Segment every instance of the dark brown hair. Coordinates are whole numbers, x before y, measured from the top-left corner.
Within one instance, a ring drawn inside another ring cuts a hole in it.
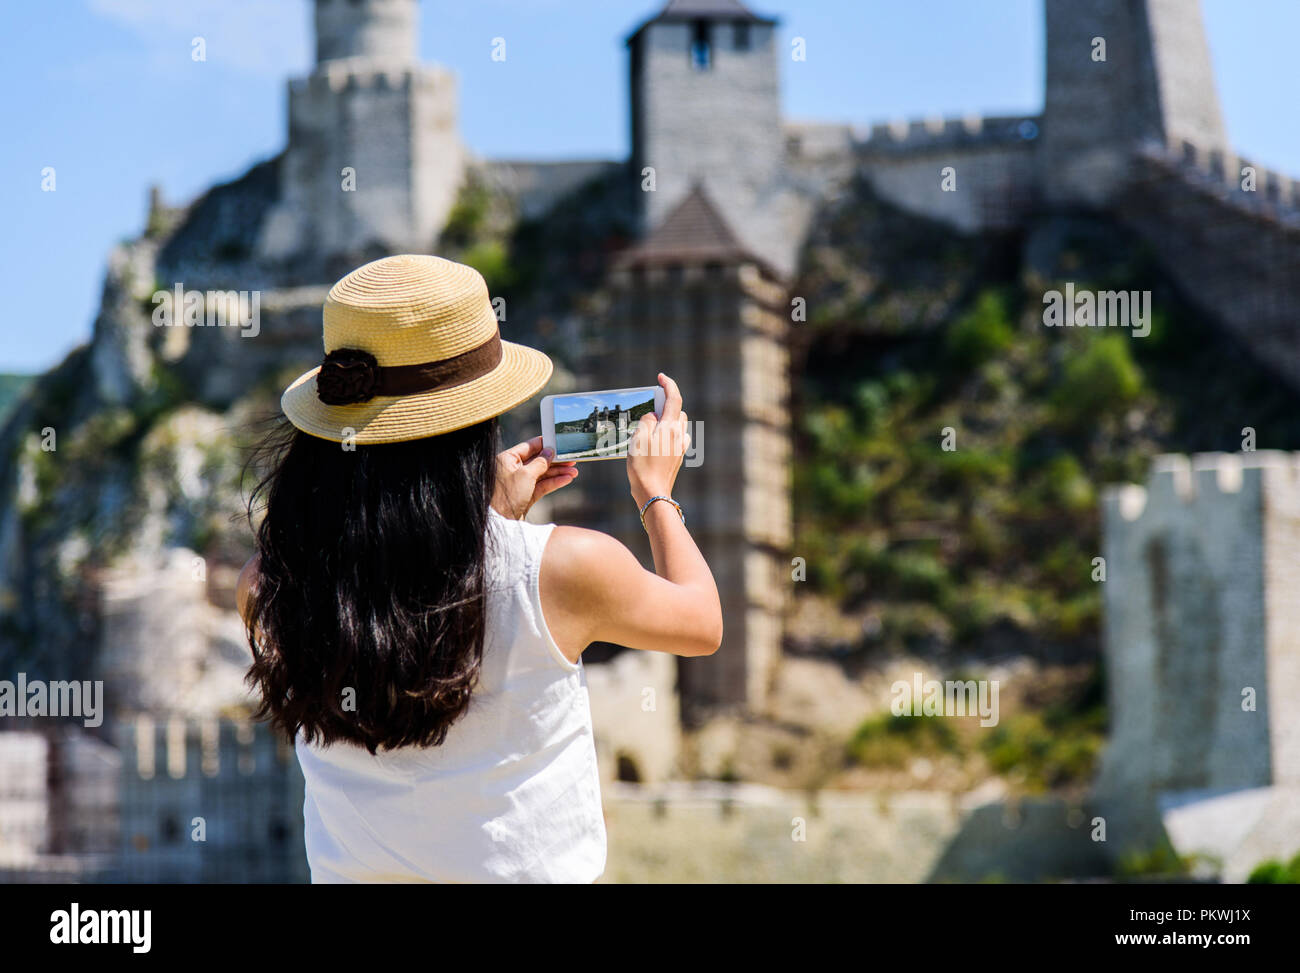
[[[250,523],[259,505],[266,513],[255,533],[259,562],[248,603],[248,635],[255,659],[246,679],[262,694],[259,715],[287,734],[326,745],[341,741],[376,749],[442,744],[451,725],[467,710],[483,651],[486,537],[499,437],[495,419],[459,431],[401,443],[344,447],[284,425],[266,440],[260,454],[269,469],[248,500]]]

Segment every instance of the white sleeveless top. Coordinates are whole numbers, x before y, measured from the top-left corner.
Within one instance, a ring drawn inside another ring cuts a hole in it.
[[[606,839],[586,677],[581,663],[569,663],[551,637],[543,617],[537,580],[543,549],[554,527],[510,520],[492,511],[489,524],[487,609],[482,669],[468,708],[439,747],[381,750],[373,756],[364,748],[342,743],[326,748],[297,741],[296,751],[306,782],[304,813],[306,852],[313,882],[518,882],[591,883],[604,872]]]

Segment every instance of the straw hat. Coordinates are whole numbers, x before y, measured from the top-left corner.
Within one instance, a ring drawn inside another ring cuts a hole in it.
[[[366,263],[337,282],[329,291],[323,309],[325,362],[296,379],[282,395],[281,408],[294,426],[314,436],[341,443],[350,435],[356,444],[388,443],[431,436],[466,427],[500,414],[529,399],[544,387],[552,372],[552,361],[541,352],[500,339],[497,319],[483,277],[473,268],[431,255],[397,255]]]

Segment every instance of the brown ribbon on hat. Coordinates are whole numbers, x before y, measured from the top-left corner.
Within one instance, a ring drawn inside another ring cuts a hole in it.
[[[403,396],[456,387],[486,374],[496,367],[504,354],[498,330],[488,341],[465,352],[443,360],[402,366],[380,366],[374,355],[361,349],[345,348],[337,349],[327,354],[316,377],[317,398],[328,405],[347,405],[361,403],[377,396]]]

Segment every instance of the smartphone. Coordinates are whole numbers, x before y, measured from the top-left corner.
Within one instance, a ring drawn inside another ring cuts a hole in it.
[[[665,399],[664,388],[655,386],[552,395],[544,397],[540,405],[543,446],[555,449],[555,461],[581,461],[625,458],[631,437],[641,416],[650,411],[661,418]]]

